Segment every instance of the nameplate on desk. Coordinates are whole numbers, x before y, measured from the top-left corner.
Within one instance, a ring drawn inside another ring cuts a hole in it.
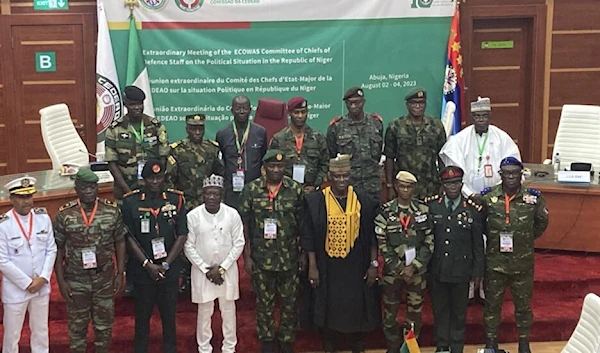
[[[97,175],[99,179],[99,183],[107,183],[115,181],[110,171],[94,171],[94,175],[95,173]]]
[[[559,171],[558,174],[558,179],[557,177],[558,182],[569,183],[591,183],[591,175],[589,171]]]

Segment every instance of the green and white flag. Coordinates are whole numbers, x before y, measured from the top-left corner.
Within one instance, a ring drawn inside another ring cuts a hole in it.
[[[126,77],[126,85],[133,85],[138,87],[143,90],[146,96],[144,103],[144,114],[154,117],[154,109],[148,72],[144,59],[142,48],[137,29],[134,16],[131,14],[130,19],[127,68]]]
[[[106,130],[114,120],[120,118],[123,114],[123,110],[122,101],[119,88],[119,83],[108,26],[103,0],[98,0],[97,4],[98,26],[98,35],[96,63],[96,93],[97,105],[96,114],[98,142],[96,150],[97,156],[101,157],[104,153],[105,149],[104,144],[104,136]]]

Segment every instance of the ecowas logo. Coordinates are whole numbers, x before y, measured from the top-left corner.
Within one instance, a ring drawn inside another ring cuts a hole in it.
[[[177,6],[182,10],[186,12],[193,12],[198,10],[203,4],[204,0],[174,0]]]
[[[104,76],[96,73],[96,103],[97,114],[100,118],[97,122],[97,134],[100,134],[108,128],[112,122],[122,116],[122,102],[116,85],[110,80]]]
[[[156,11],[160,10],[167,4],[167,0],[139,0],[140,3],[147,9],[152,11]]]
[[[423,8],[428,9],[426,8],[436,7],[455,6],[455,0],[412,0],[411,7],[412,8]]]

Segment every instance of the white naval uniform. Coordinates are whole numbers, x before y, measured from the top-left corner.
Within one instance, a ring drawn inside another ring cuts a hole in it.
[[[204,204],[189,212],[187,216],[189,233],[184,248],[185,253],[192,265],[191,277],[192,289],[192,302],[198,303],[197,335],[198,353],[212,353],[212,347],[210,341],[212,337],[211,320],[214,309],[214,300],[219,298],[219,304],[222,320],[223,340],[222,353],[234,353],[237,342],[235,302],[239,297],[239,280],[237,260],[240,256],[245,244],[242,221],[237,211],[233,208],[221,203],[219,211],[215,214],[207,212]],[[219,265],[226,270],[223,275],[224,283],[219,286],[206,279],[207,268],[213,265]]]
[[[0,217],[0,270],[2,274],[2,292],[4,333],[2,353],[17,353],[25,314],[29,311],[29,325],[31,329],[30,345],[32,353],[49,353],[48,322],[48,315],[50,292],[50,281],[57,251],[53,233],[52,222],[44,208],[35,208],[31,211],[33,224],[31,235],[28,241],[15,219],[15,213],[11,210]],[[26,290],[32,282],[35,276],[42,277],[47,281],[37,293],[31,293]],[[29,230],[29,216],[18,216],[25,232]]]

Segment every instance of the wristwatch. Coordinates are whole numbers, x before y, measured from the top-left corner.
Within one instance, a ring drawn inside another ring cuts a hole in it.
[[[170,266],[168,262],[162,262],[162,266],[164,270],[165,269],[167,272],[170,268]]]
[[[375,260],[371,261],[371,266],[375,268],[378,268],[379,267],[379,263],[378,260]]]
[[[222,267],[221,268],[220,265],[218,270],[221,275],[222,275],[224,274],[226,270]]]

